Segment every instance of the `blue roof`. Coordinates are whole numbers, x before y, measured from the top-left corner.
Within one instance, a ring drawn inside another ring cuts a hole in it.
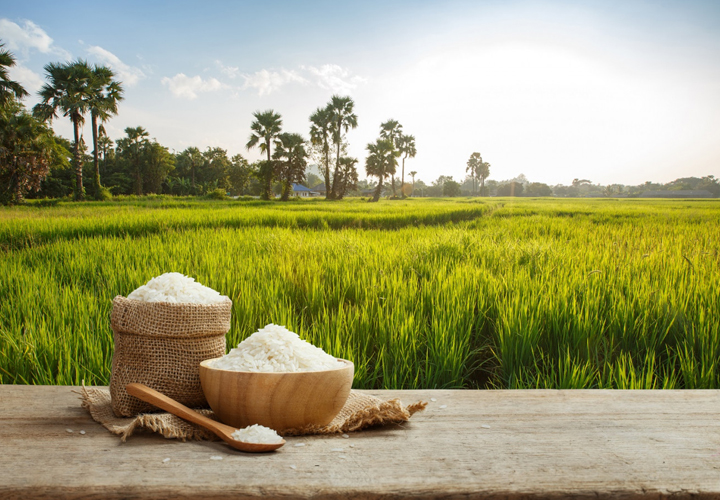
[[[293,191],[297,192],[300,191],[305,191],[309,192],[312,191],[308,188],[302,185],[293,183],[292,186]]]

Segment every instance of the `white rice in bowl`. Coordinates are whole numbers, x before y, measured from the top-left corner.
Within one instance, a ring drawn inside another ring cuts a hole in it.
[[[149,302],[187,303],[204,304],[211,304],[220,303],[229,300],[229,298],[210,288],[197,283],[194,279],[177,272],[168,272],[152,279],[129,294],[127,299]]]
[[[321,349],[300,338],[296,333],[290,331],[283,326],[269,324],[240,343],[226,355],[215,360],[210,366],[213,368],[234,371],[255,372],[296,372],[317,371],[337,369],[346,365]]]

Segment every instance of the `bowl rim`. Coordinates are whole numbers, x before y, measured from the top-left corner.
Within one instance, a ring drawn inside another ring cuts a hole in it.
[[[216,368],[208,365],[211,362],[221,358],[222,356],[213,358],[200,361],[199,366],[206,369],[221,372],[258,375],[259,374],[272,376],[283,375],[283,376],[333,372],[347,369],[352,367],[354,371],[354,362],[341,358],[334,358],[337,360],[343,362],[345,366],[334,368],[320,370],[288,372],[272,372],[250,371],[227,370],[227,369]]]

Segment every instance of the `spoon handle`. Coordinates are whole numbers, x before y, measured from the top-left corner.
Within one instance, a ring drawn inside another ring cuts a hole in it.
[[[171,413],[179,417],[202,426],[210,430],[215,433],[223,433],[222,424],[202,415],[161,393],[143,384],[137,383],[131,383],[126,385],[126,389],[127,393],[155,406]]]

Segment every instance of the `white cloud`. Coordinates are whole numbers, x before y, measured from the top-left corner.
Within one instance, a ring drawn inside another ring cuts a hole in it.
[[[9,71],[11,79],[19,82],[31,94],[37,93],[45,82],[41,76],[21,64],[17,64],[10,68]]]
[[[222,64],[222,62],[216,59],[216,63],[220,69],[220,71],[226,75],[230,78],[233,79],[240,75],[239,71],[239,67],[226,66]]]
[[[283,70],[277,71],[270,71],[263,69],[251,75],[243,75],[245,82],[242,89],[254,88],[258,90],[258,96],[266,95],[278,90],[283,86],[289,83],[295,83],[308,84],[307,80],[294,71]]]
[[[163,85],[167,85],[171,92],[177,97],[183,97],[191,100],[197,98],[197,93],[202,92],[208,92],[220,90],[229,87],[214,78],[204,80],[199,76],[189,77],[182,73],[178,73],[173,78],[164,77],[161,81]]]
[[[259,96],[271,94],[292,83],[298,83],[304,85],[314,85],[320,88],[343,94],[351,93],[360,83],[366,83],[366,79],[356,75],[352,75],[348,69],[332,64],[326,64],[319,67],[309,66],[300,66],[300,71],[283,69],[275,70],[262,69],[250,75],[240,73],[240,68],[224,65],[220,60],[215,61],[221,72],[230,78],[243,77],[245,81],[240,90],[256,89]]]
[[[122,82],[128,86],[134,86],[140,79],[145,78],[145,74],[140,68],[127,65],[123,62],[114,54],[109,51],[98,46],[91,46],[88,50],[89,53],[108,66],[114,71]]]
[[[353,76],[348,69],[342,67],[334,64],[325,64],[318,68],[313,66],[302,66],[301,68],[313,75],[316,85],[323,89],[330,90],[336,93],[343,94],[349,94],[361,83],[366,83],[366,79],[356,75]]]
[[[41,28],[29,20],[22,21],[22,26],[3,17],[0,21],[0,38],[7,44],[7,48],[11,50],[20,52],[24,57],[28,56],[30,50],[33,49],[46,54],[54,54],[66,59],[70,59],[71,54],[65,50],[55,45],[53,39]]]

